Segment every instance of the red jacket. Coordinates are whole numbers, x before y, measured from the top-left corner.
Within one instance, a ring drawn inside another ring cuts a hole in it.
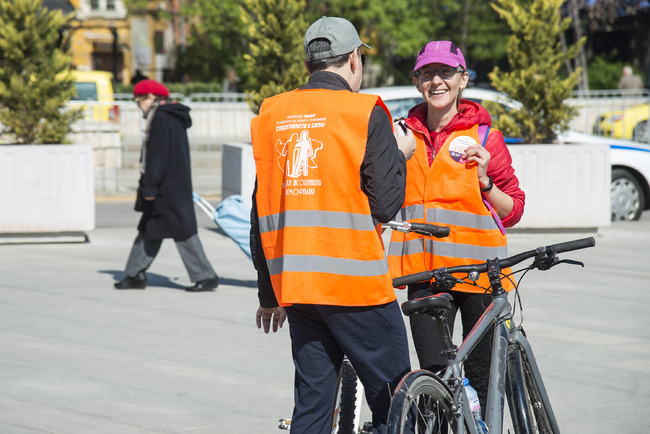
[[[513,209],[509,215],[502,219],[504,227],[511,227],[520,221],[523,214],[525,199],[525,194],[519,187],[519,183],[512,165],[512,159],[500,131],[490,131],[485,147],[490,153],[490,160],[487,173],[493,180],[494,184],[502,191],[512,197],[514,204]],[[445,141],[454,130],[465,129],[477,124],[483,124],[491,126],[491,118],[488,112],[479,104],[466,100],[461,100],[458,114],[438,133],[429,131],[426,125],[427,104],[423,103],[412,108],[405,123],[412,129],[421,132],[425,139],[430,164],[432,164],[434,153],[438,152]]]

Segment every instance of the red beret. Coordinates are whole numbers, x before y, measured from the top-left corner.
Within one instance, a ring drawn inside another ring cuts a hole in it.
[[[133,93],[136,97],[141,95],[145,95],[150,93],[156,95],[167,97],[170,95],[168,88],[164,85],[154,80],[150,80],[146,79],[138,82],[134,87]]]

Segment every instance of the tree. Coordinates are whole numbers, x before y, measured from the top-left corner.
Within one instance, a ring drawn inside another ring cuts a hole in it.
[[[71,131],[71,124],[81,116],[81,110],[67,110],[64,105],[75,93],[74,82],[69,72],[70,56],[64,51],[61,39],[62,29],[69,17],[64,17],[60,11],[49,11],[42,7],[42,0],[0,0],[0,124],[4,125],[4,132],[14,137],[17,144],[44,144],[65,143],[67,134]]]
[[[254,112],[258,113],[262,102],[265,98],[287,91],[292,90],[304,84],[307,80],[307,74],[304,64],[304,55],[303,40],[308,24],[303,15],[305,8],[305,0],[245,0],[245,6],[242,10],[242,20],[250,38],[249,47],[250,52],[243,55],[248,71],[248,83],[251,90],[248,102]]]
[[[303,0],[301,13],[304,19],[301,31],[295,33],[299,46],[309,24],[324,15],[345,17],[355,25],[363,41],[372,46],[373,50],[365,51],[370,60],[368,71],[372,68],[378,75],[375,85],[388,84],[411,84],[408,72],[412,69],[416,54],[425,43],[432,39],[447,39],[455,41],[463,50],[468,59],[469,66],[477,69],[480,75],[485,76],[495,63],[501,62],[505,56],[506,34],[502,31],[503,25],[489,3],[477,0],[417,0],[394,0],[390,2],[378,2],[370,0]],[[188,72],[193,80],[214,81],[222,78],[226,66],[235,66],[242,80],[242,86],[246,91],[258,87],[255,71],[248,71],[248,66],[256,64],[244,60],[244,55],[249,49],[249,43],[253,42],[249,24],[258,20],[256,13],[248,6],[252,2],[244,0],[185,0],[182,13],[192,25],[192,33],[188,39],[185,53],[179,53],[177,69],[179,73]],[[123,0],[130,10],[146,11],[147,0]],[[288,22],[282,15],[282,9],[277,9],[278,22]],[[279,8],[284,8],[284,2],[271,2]],[[242,16],[241,9],[243,4],[245,9]],[[364,85],[373,85],[367,80]]]
[[[241,74],[244,68],[243,54],[247,49],[248,41],[241,15],[241,0],[192,0],[185,2],[182,14],[193,22],[192,30],[184,53],[179,53],[177,69],[178,74],[187,73],[192,80],[209,81],[222,81],[227,67],[232,65],[242,76],[242,84],[246,82],[247,74]],[[201,19],[191,19],[197,16]]]
[[[585,44],[583,44],[572,63],[570,59],[565,60],[567,74],[571,74],[576,68],[581,68],[582,73],[581,80],[578,82],[579,90],[584,91],[589,90],[589,83],[587,71],[587,58]],[[583,27],[581,23],[581,16],[579,8],[578,0],[569,0],[566,4],[568,8],[575,40],[580,41],[583,37]],[[560,36],[563,51],[566,51],[567,42],[566,40],[566,36],[563,32]]]
[[[564,0],[495,0],[493,7],[501,17],[505,19],[512,33],[508,40],[507,55],[511,71],[502,71],[497,66],[489,75],[492,84],[496,89],[521,102],[524,106],[519,110],[512,110],[506,113],[493,103],[485,106],[497,120],[494,125],[508,135],[523,137],[525,143],[542,143],[554,140],[558,131],[568,130],[568,123],[576,115],[576,109],[564,103],[580,79],[582,72],[581,68],[577,68],[565,78],[561,78],[560,72],[568,59],[573,59],[584,42],[584,38],[563,51],[560,36],[570,25],[570,18],[561,19],[560,9]]]
[[[430,40],[451,40],[461,47],[469,63],[469,67],[485,65],[485,75],[491,67],[505,57],[506,35],[495,11],[490,7],[488,2],[473,0],[394,0],[390,2],[378,2],[370,0],[362,0],[351,2],[347,0],[307,0],[307,10],[313,20],[323,15],[344,17],[351,21],[358,30],[362,40],[372,46],[373,50],[366,51],[372,63],[380,66],[381,75],[380,82],[410,85],[411,81],[408,73],[412,70],[418,51]]]

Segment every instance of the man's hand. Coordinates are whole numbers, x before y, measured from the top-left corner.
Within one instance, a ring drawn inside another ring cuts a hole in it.
[[[271,324],[271,320],[273,324],[273,333],[277,332],[278,328],[281,328],[286,318],[286,313],[284,307],[264,308],[260,306],[257,311],[256,316],[256,324],[258,329],[263,327],[265,333],[269,333]]]
[[[399,132],[396,132],[395,134],[398,147],[402,152],[407,160],[408,160],[412,157],[414,153],[416,148],[416,144],[415,139],[413,133],[409,128],[404,135],[398,137]]]

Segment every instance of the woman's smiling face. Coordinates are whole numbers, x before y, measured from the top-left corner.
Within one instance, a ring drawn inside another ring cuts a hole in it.
[[[468,73],[461,68],[457,69],[441,63],[434,63],[426,65],[419,69],[413,78],[413,83],[421,94],[431,110],[455,111],[457,107],[457,101],[460,91],[466,87],[469,77]],[[451,78],[443,79],[440,75],[447,76],[452,72],[449,70],[455,70]]]

